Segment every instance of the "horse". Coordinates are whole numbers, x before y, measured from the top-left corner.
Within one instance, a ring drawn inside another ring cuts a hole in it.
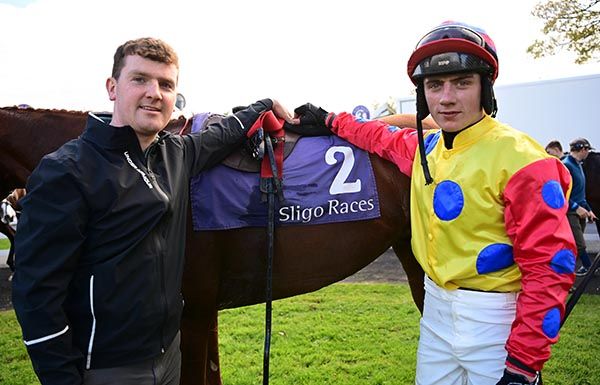
[[[592,151],[590,151],[587,158],[583,161],[583,168],[586,180],[586,199],[596,216],[600,216],[600,153]],[[600,224],[597,220],[595,224],[599,235],[600,233]]]
[[[314,291],[354,274],[392,246],[406,273],[415,304],[422,313],[424,291],[423,284],[424,273],[412,253],[410,245],[409,199],[410,181],[394,164],[374,155],[369,155],[374,173],[380,204],[380,217],[375,219],[309,226],[293,226],[277,227],[275,233],[272,284],[274,300]],[[221,385],[220,364],[218,350],[218,310],[256,304],[265,302],[267,235],[265,229],[256,227],[214,231],[192,231],[190,210],[188,217],[185,266],[182,291],[185,303],[181,326],[182,384]],[[80,135],[85,125],[86,113],[78,111],[22,109],[7,107],[0,110],[0,193],[7,193],[15,188],[24,187],[27,178],[41,158],[69,140]],[[415,115],[397,115],[384,118],[388,123],[402,127],[415,127]],[[181,117],[171,121],[166,129],[177,134],[188,122]],[[435,128],[433,121],[426,121],[424,128]]]

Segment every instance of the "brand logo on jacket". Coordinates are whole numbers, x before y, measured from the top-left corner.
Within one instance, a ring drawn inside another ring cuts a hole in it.
[[[146,174],[136,166],[130,157],[128,151],[125,151],[124,154],[127,161],[131,167],[135,170],[141,175],[144,182],[145,182],[149,189],[153,189],[153,186],[150,181]]]

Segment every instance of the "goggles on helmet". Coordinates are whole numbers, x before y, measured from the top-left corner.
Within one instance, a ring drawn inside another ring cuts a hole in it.
[[[464,26],[458,25],[444,25],[431,31],[427,34],[417,43],[416,47],[417,49],[426,44],[434,41],[451,38],[467,40],[480,46],[485,47],[486,41],[480,34],[473,30]]]
[[[476,30],[464,24],[452,22],[447,22],[430,31],[420,39],[408,62],[407,72],[414,84],[422,76],[435,73],[443,73],[444,68],[430,65],[438,58],[453,53],[459,60],[454,60],[455,65],[446,67],[448,74],[451,70],[462,71],[468,71],[472,70],[483,73],[487,73],[491,76],[492,82],[496,79],[498,72],[498,61],[493,42],[485,32]],[[473,58],[479,58],[479,65]],[[460,67],[460,62],[467,65]]]

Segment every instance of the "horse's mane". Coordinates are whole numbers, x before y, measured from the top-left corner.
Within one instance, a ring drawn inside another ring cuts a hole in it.
[[[88,113],[90,111],[81,111],[61,109],[39,109],[31,107],[9,106],[4,107],[0,107],[0,109],[8,112],[19,113],[55,113],[73,115],[83,115]]]
[[[66,115],[86,115],[90,112],[100,114],[104,113],[106,112],[90,111],[69,110],[65,109],[48,109],[28,107],[21,107],[16,105],[14,106],[10,106],[0,107],[0,109],[8,112],[21,113],[56,113]],[[178,117],[171,119],[171,123],[172,123],[187,119],[184,115],[179,115]]]

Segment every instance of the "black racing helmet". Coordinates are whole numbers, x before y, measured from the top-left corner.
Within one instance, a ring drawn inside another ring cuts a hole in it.
[[[433,180],[428,169],[424,145],[421,121],[429,115],[429,110],[426,102],[423,81],[426,76],[468,72],[475,72],[481,74],[482,84],[481,102],[485,112],[494,117],[497,111],[497,104],[493,90],[493,85],[498,75],[498,59],[494,43],[484,30],[460,22],[446,21],[429,32],[419,41],[409,59],[407,66],[408,75],[416,86],[417,124],[421,162],[425,176],[426,184],[431,184]]]
[[[429,113],[422,88],[422,81],[426,76],[466,72],[478,72],[482,78],[482,106],[487,114],[495,116],[497,110],[497,106],[492,87],[498,75],[498,60],[494,43],[484,30],[462,23],[451,21],[446,21],[429,32],[419,41],[407,64],[407,71],[410,78],[417,87],[417,112],[421,119],[425,118]]]

